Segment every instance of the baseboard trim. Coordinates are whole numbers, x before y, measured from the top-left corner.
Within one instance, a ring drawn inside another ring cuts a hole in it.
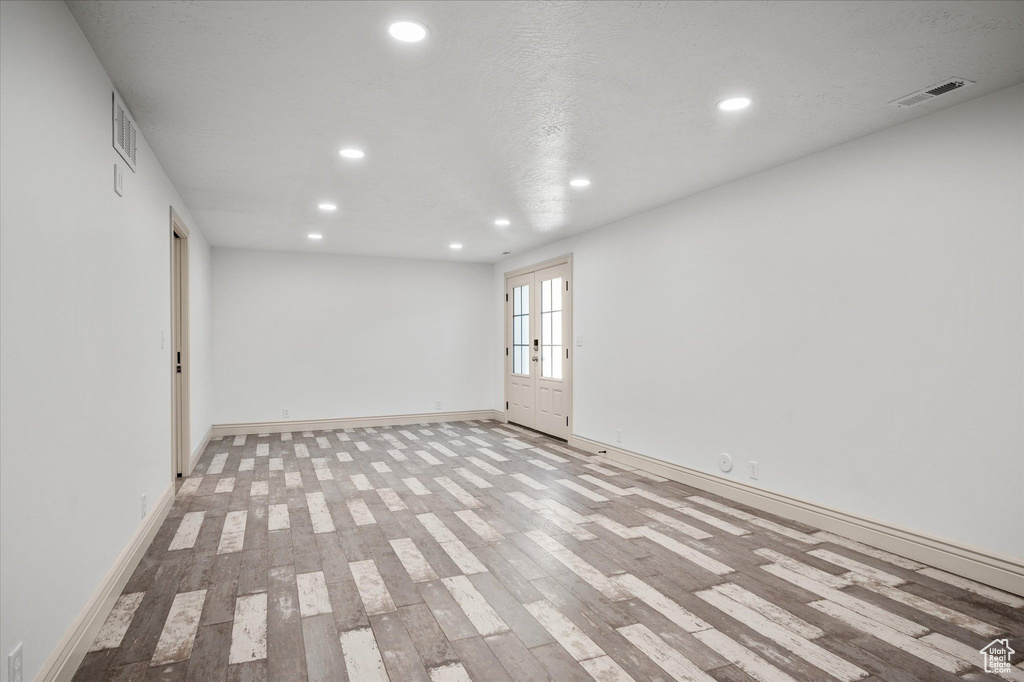
[[[773,514],[813,526],[947,571],[1024,597],[1024,561],[960,543],[940,538],[878,520],[793,497],[612,446],[573,434],[568,441],[570,445],[595,454],[602,450],[611,459]]]
[[[47,660],[36,679],[42,682],[62,682],[71,680],[124,587],[141,560],[172,506],[176,494],[173,482],[168,484],[146,518],[133,535],[70,628]]]
[[[192,452],[188,464],[188,471],[182,473],[184,477],[189,476],[211,440],[213,437],[213,425],[208,429],[203,440],[196,450]]]
[[[504,412],[489,409],[484,410],[379,416],[369,417],[341,418],[314,420],[301,420],[216,424],[212,426],[212,438],[230,435],[247,435],[259,433],[274,433],[331,429],[375,427],[380,426],[401,426],[425,423],[494,419],[504,421]]]

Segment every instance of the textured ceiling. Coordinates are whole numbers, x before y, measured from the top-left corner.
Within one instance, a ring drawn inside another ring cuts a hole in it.
[[[489,262],[621,218],[896,124],[1024,81],[1024,2],[862,2],[71,2],[67,3],[209,241],[218,246],[448,259]],[[911,109],[889,107],[887,102],[954,75],[978,84]],[[424,22],[432,33],[422,44],[402,44],[388,37],[388,24],[404,17]],[[755,99],[750,109],[729,115],[716,110],[716,101],[739,93]],[[368,156],[359,162],[345,161],[337,153],[342,146],[362,146]],[[577,191],[566,184],[577,174],[592,178],[592,187]],[[315,206],[328,199],[340,208],[326,217]],[[305,239],[311,230],[325,234],[318,244]],[[494,227],[496,217],[508,217],[512,226]],[[447,249],[452,240],[466,245],[460,253]]]

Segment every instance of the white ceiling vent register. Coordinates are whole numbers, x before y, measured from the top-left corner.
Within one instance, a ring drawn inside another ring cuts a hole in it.
[[[940,82],[919,91],[905,96],[891,102],[888,104],[900,107],[912,107],[945,94],[974,84],[974,81],[958,78],[952,78]]]
[[[114,91],[113,96],[113,146],[134,172],[137,158],[137,144],[138,128],[118,94]]]

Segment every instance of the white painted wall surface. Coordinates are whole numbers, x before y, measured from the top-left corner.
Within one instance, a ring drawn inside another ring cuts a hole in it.
[[[490,265],[295,253],[213,249],[215,423],[281,421],[286,407],[292,420],[394,415],[434,412],[438,400],[444,412],[491,408],[494,375],[488,364],[494,353],[491,335],[494,299]]]
[[[190,452],[194,455],[201,446],[213,423],[213,327],[212,286],[212,251],[202,232],[192,222],[188,222],[190,232],[189,239],[190,331],[190,413],[191,445]]]
[[[193,301],[209,300],[208,246],[145,141],[140,138],[137,173],[126,170],[123,199],[113,192],[113,167],[122,160],[111,146],[111,83],[63,2],[0,2],[0,148],[0,539],[0,679],[7,679],[6,654],[23,641],[25,680],[34,677],[140,525],[141,495],[146,494],[151,509],[170,482],[170,346],[160,349],[160,333],[170,333],[170,251],[169,206],[173,205],[192,230]],[[209,308],[200,303],[192,308],[193,358],[193,430],[203,435],[210,424]]]
[[[728,451],[738,463],[728,477],[747,481],[747,461],[759,461],[761,487],[1005,554],[1024,557],[1024,127],[1024,86],[1017,86],[749,177],[495,265],[495,298],[506,271],[571,251],[574,255],[575,333],[585,340],[576,351],[574,431],[581,436],[616,445],[615,429],[623,429],[622,448],[719,475],[714,457]],[[495,347],[500,346],[500,307],[493,306]],[[504,405],[499,381],[493,404]],[[616,191],[596,183],[588,192]]]

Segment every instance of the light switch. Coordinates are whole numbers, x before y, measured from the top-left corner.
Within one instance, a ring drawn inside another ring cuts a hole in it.
[[[119,196],[123,196],[123,171],[119,164],[115,163],[114,168],[114,187],[115,193]]]

